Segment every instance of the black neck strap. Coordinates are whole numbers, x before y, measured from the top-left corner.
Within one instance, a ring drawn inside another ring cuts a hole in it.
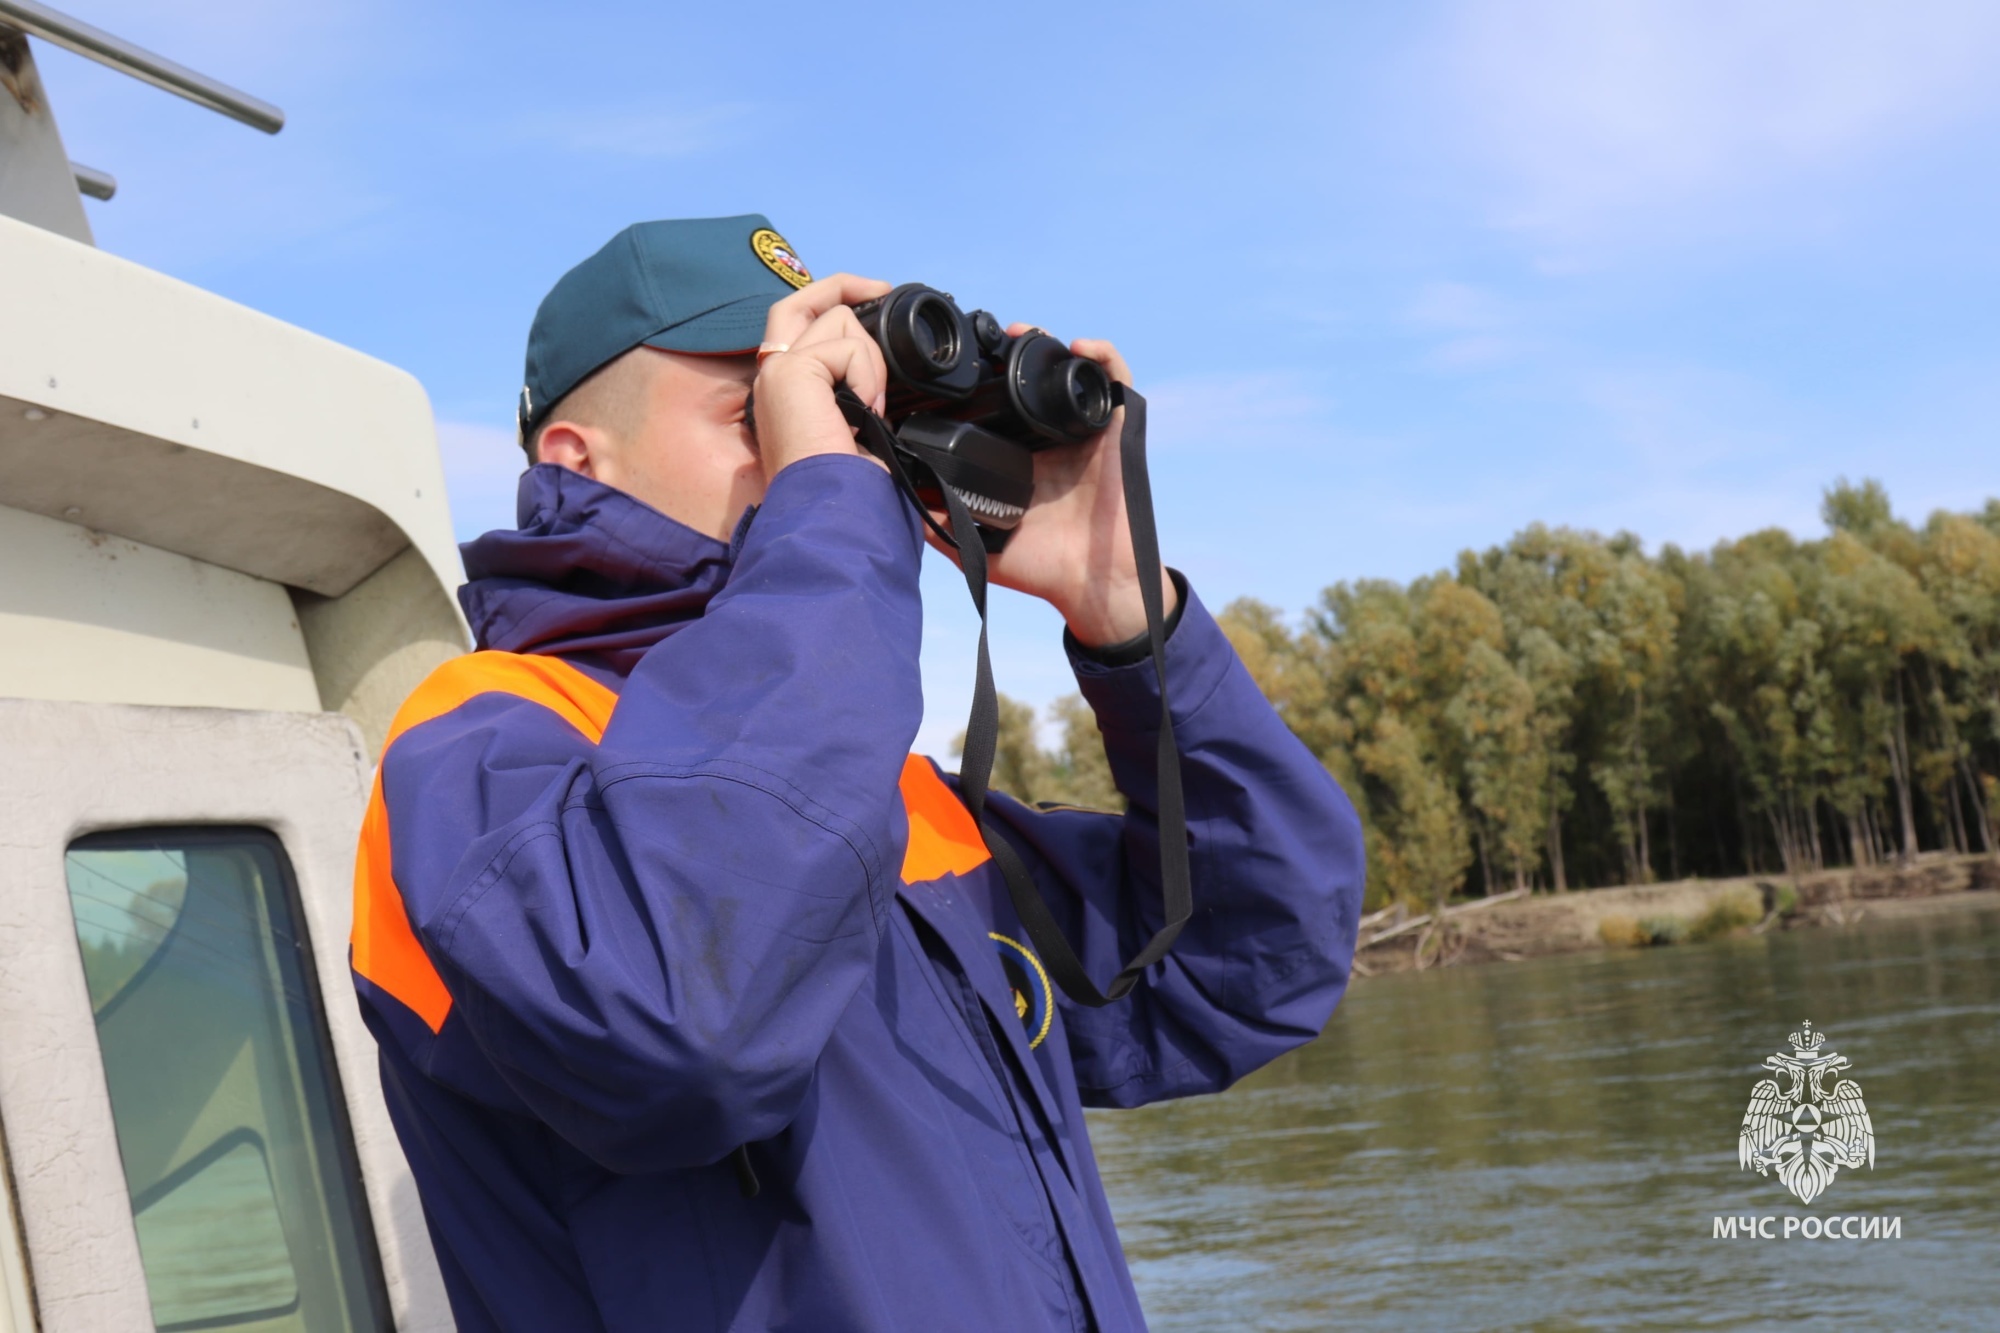
[[[949,531],[934,520],[921,500],[889,426],[843,386],[836,393],[843,411],[864,447],[887,464],[899,488],[945,545],[955,550],[981,624],[974,694],[959,772],[961,798],[1005,880],[1014,907],[1052,979],[1072,1001],[1093,1008],[1127,996],[1145,971],[1163,958],[1192,913],[1184,796],[1167,688],[1161,568],[1145,453],[1146,405],[1142,396],[1120,383],[1113,390],[1125,413],[1120,443],[1125,506],[1140,581],[1150,655],[1158,678],[1161,700],[1157,756],[1157,803],[1163,924],[1101,992],[1090,978],[1048,906],[1024,860],[987,811],[988,784],[997,748],[999,713],[987,647],[987,550],[962,499],[950,486],[939,483],[950,523]]]

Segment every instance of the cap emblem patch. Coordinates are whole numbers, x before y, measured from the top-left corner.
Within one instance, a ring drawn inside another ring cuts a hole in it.
[[[760,261],[775,274],[795,288],[801,288],[813,281],[812,276],[791,245],[777,232],[768,228],[760,228],[751,234],[750,245]]]

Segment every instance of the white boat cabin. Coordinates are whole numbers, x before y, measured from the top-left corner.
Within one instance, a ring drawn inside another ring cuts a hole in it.
[[[347,971],[352,855],[388,716],[428,669],[467,646],[451,590],[459,579],[430,407],[416,380],[389,365],[94,248],[77,191],[107,197],[116,183],[67,159],[34,67],[33,44],[55,42],[272,131],[283,121],[276,110],[34,3],[0,0],[0,810],[0,1333],[430,1331],[452,1326],[414,1189],[382,1103],[373,1041],[362,1025]]]

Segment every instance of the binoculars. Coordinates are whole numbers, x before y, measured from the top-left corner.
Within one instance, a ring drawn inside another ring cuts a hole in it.
[[[1061,341],[1037,330],[1013,337],[986,310],[962,311],[950,295],[921,284],[906,284],[854,308],[855,315],[880,348],[889,372],[885,416],[899,446],[957,492],[980,525],[1008,531],[1019,522],[1033,496],[1033,452],[1090,438],[1107,427],[1117,401],[1111,379],[1098,363],[1072,355]]]

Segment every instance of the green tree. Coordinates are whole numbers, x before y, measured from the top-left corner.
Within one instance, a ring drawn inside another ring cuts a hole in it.
[[[1678,619],[1674,584],[1629,535],[1612,538],[1536,525],[1515,536],[1506,546],[1459,558],[1459,580],[1480,589],[1500,611],[1517,671],[1536,694],[1536,731],[1549,752],[1549,861],[1558,888],[1567,884],[1562,832],[1564,814],[1576,799],[1572,779],[1580,764],[1609,818],[1617,858],[1627,879],[1640,882],[1651,877],[1650,812],[1658,797],[1653,750],[1663,729]]]
[[[1863,539],[1894,524],[1893,512],[1886,490],[1878,480],[1866,479],[1858,486],[1852,485],[1843,476],[1823,493],[1821,516],[1829,530],[1848,533]]]
[[[1127,804],[1116,788],[1100,730],[1094,713],[1080,694],[1071,694],[1055,700],[1049,707],[1049,718],[1060,727],[1061,746],[1050,758],[1046,795],[1037,796],[1038,800],[1107,811],[1123,811]]]
[[[1859,745],[1877,744],[1885,757],[1895,801],[1900,854],[1907,859],[1919,851],[1915,801],[1918,779],[1911,743],[1911,705],[1924,702],[1912,685],[1920,656],[1938,649],[1944,624],[1916,578],[1907,569],[1849,531],[1838,529],[1822,548],[1825,571],[1821,617],[1827,626],[1831,669],[1846,710],[1855,720]],[[1896,535],[1879,526],[1870,532],[1873,541]]]
[[[1432,586],[1419,587],[1416,598],[1388,581],[1369,581],[1329,588],[1312,620],[1312,632],[1326,646],[1324,660],[1339,672],[1332,682],[1351,730],[1355,786],[1359,792],[1370,863],[1370,891],[1373,902],[1398,901],[1427,910],[1437,907],[1461,886],[1472,856],[1468,823],[1452,769],[1452,742],[1433,691],[1451,672],[1423,659],[1416,602],[1428,600]],[[1426,624],[1426,643],[1435,649],[1440,636]]]
[[[990,786],[1029,803],[1070,805],[1121,812],[1126,806],[1114,783],[1095,715],[1079,694],[1062,697],[1051,704],[1047,715],[1059,727],[1060,743],[1053,752],[1040,746],[1033,706],[999,694],[999,724]],[[953,740],[952,753],[962,758],[965,736],[962,732]]]
[[[1813,560],[1788,534],[1773,530],[1718,546],[1709,558],[1691,563],[1684,578],[1688,610],[1687,639],[1681,658],[1692,689],[1718,723],[1749,790],[1749,805],[1766,820],[1785,870],[1794,873],[1817,866],[1819,840],[1814,811],[1838,772],[1832,753],[1832,679],[1822,660],[1824,629],[1812,613]]]
[[[1282,719],[1345,786],[1354,775],[1351,753],[1354,724],[1341,704],[1340,690],[1343,668],[1338,644],[1317,633],[1295,633],[1286,626],[1281,613],[1274,607],[1248,597],[1231,602],[1217,619],[1251,676]]]
[[[1455,568],[1413,580],[1337,583],[1295,629],[1275,607],[1244,598],[1218,617],[1246,668],[1286,723],[1346,789],[1361,816],[1369,852],[1369,901],[1433,909],[1464,888],[1475,863],[1485,888],[1648,881],[1660,867],[1716,875],[1909,857],[1926,845],[2000,853],[2000,501],[1966,514],[1936,514],[1920,529],[1898,518],[1879,481],[1837,482],[1822,495],[1826,535],[1805,540],[1771,529],[1689,553],[1669,546],[1648,558],[1637,538],[1531,525],[1499,547],[1460,554]],[[995,782],[1026,799],[1112,808],[1120,805],[1092,714],[1074,695],[1050,707],[1055,748],[1038,744],[1033,709],[1003,700]]]
[[[1932,693],[1942,714],[1953,776],[1966,802],[1981,851],[2000,849],[1995,836],[1995,782],[1978,769],[1978,754],[1991,753],[2000,741],[2000,522],[2000,502],[1989,501],[1981,517],[1935,514],[1926,527],[1923,558],[1917,576],[1939,615],[1940,641]]]
[[[999,725],[990,783],[992,787],[1029,802],[1044,799],[1051,785],[1053,759],[1038,745],[1035,710],[1031,706],[1002,694],[998,696]],[[954,753],[962,757],[965,737],[962,733],[954,742]]]
[[[1489,829],[1496,854],[1517,889],[1525,889],[1541,859],[1549,814],[1550,756],[1537,735],[1535,691],[1510,662],[1499,643],[1475,642],[1465,655],[1463,681],[1446,707],[1445,720],[1455,737],[1461,765],[1466,799],[1479,818],[1483,854]],[[1485,873],[1489,894],[1495,878],[1490,866]]]

